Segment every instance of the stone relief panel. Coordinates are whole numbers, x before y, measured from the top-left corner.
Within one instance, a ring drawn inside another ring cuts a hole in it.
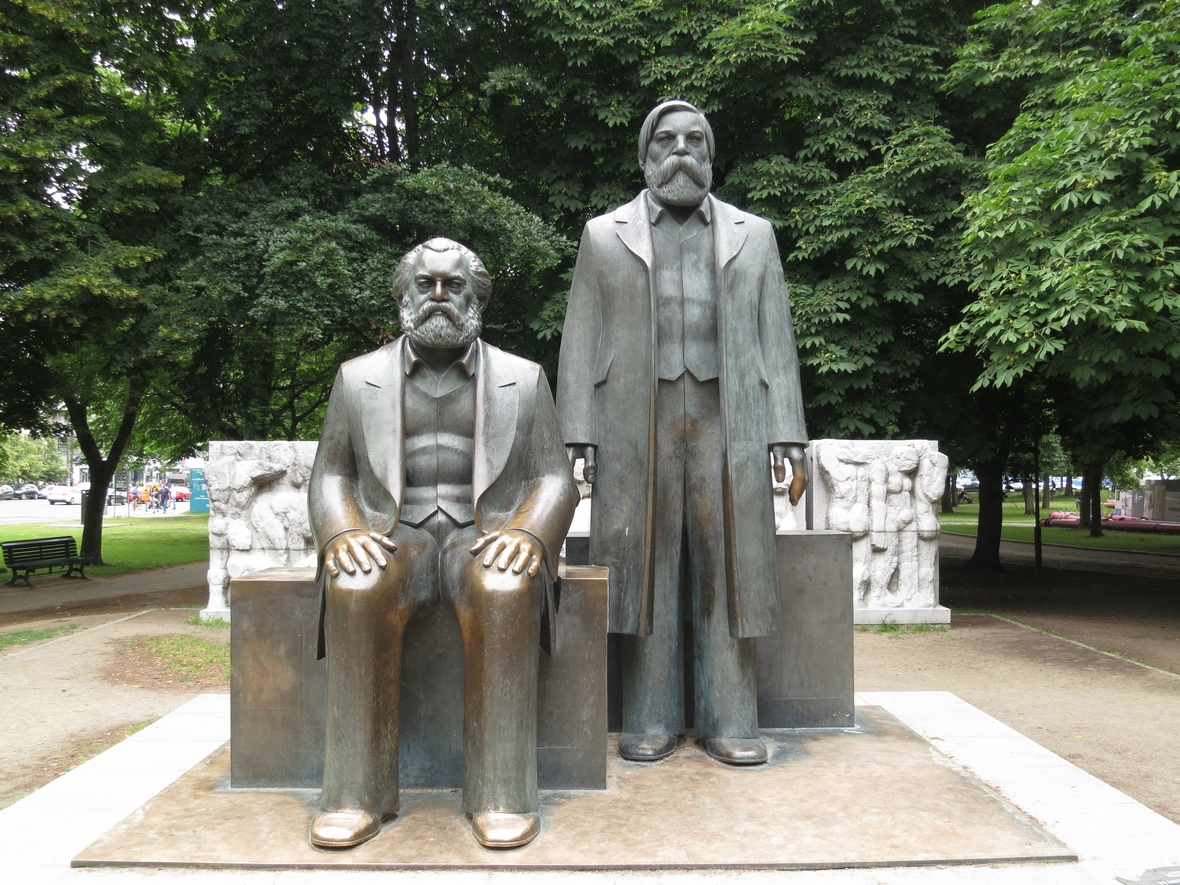
[[[228,611],[228,594],[230,579],[271,567],[315,565],[315,551],[307,513],[307,484],[318,443],[314,441],[279,442],[261,441],[212,442],[205,472],[210,501],[209,539],[210,545],[210,565],[208,576],[210,595],[208,611]]]
[[[885,441],[813,440],[809,451],[813,470],[813,528],[849,532],[853,538],[855,604],[859,608],[884,609],[909,609],[935,607],[938,603],[938,507],[945,484],[947,460],[934,441],[913,440]]]
[[[921,440],[885,441],[812,440],[808,452],[811,474],[810,488],[796,507],[789,504],[786,483],[773,485],[776,527],[780,531],[805,531],[807,509],[811,508],[813,528],[850,532],[853,537],[855,607],[859,609],[924,609],[938,606],[938,508],[945,483],[947,460],[937,449],[937,442]],[[307,482],[317,446],[315,441],[283,442],[212,442],[206,472],[210,496],[209,611],[228,611],[230,578],[276,566],[315,566],[315,552],[307,516]],[[582,479],[580,461],[574,472],[584,499],[571,532],[589,532],[590,486]]]

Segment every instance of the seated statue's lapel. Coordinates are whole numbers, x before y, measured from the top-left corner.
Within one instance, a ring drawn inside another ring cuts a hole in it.
[[[404,445],[403,390],[404,386],[403,353],[407,338],[403,336],[380,350],[379,357],[368,370],[359,391],[359,403],[363,433],[363,445],[371,468],[376,478],[389,492],[395,504],[395,512],[399,510],[404,490]]]
[[[501,474],[514,444],[517,431],[519,390],[517,378],[510,372],[497,349],[477,340],[480,351],[478,360],[473,475],[473,499],[478,518],[480,498]]]

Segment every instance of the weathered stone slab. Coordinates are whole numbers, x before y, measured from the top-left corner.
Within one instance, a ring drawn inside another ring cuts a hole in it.
[[[813,440],[808,449],[813,468],[810,506],[812,515],[810,529],[848,532],[852,537],[854,606],[856,623],[948,623],[949,611],[938,604],[938,507],[945,487],[947,462],[934,441],[918,440],[875,441]]]

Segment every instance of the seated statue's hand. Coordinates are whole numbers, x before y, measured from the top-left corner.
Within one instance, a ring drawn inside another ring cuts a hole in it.
[[[518,575],[527,569],[527,573],[530,578],[536,576],[540,569],[543,557],[543,549],[537,539],[525,532],[511,529],[506,529],[501,531],[488,533],[479,538],[469,550],[473,556],[485,550],[482,562],[483,568],[490,568],[495,564],[502,572],[511,567],[513,573]]]
[[[324,552],[324,566],[333,577],[338,577],[341,571],[351,575],[355,575],[358,568],[366,574],[371,573],[374,562],[381,569],[385,569],[389,562],[383,553],[383,549],[392,554],[398,547],[387,537],[377,532],[357,530],[343,533],[329,543]]]

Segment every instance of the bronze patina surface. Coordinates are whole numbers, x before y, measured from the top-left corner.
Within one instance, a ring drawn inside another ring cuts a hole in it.
[[[475,844],[463,816],[457,792],[405,790],[401,818],[385,822],[375,839],[350,851],[316,850],[305,839],[308,817],[318,804],[317,791],[236,791],[228,788],[228,750],[215,754],[75,857],[74,866],[325,868],[470,868],[563,869],[744,868],[816,869],[845,867],[1076,860],[1075,854],[879,708],[859,707],[857,730],[764,731],[770,755],[768,765],[749,770],[722,765],[688,744],[660,764],[629,763],[612,756],[609,790],[602,792],[543,792],[541,834],[531,845],[509,852],[490,851]]]
[[[320,846],[351,847],[375,835],[380,817],[399,811],[399,729],[404,642],[408,623],[440,605],[449,606],[458,624],[463,646],[462,809],[475,816],[474,836],[483,844],[515,847],[537,833],[537,681],[544,612],[549,612],[548,643],[557,640],[553,589],[559,549],[573,517],[578,494],[560,437],[551,391],[541,366],[488,345],[478,337],[493,284],[479,257],[457,242],[440,238],[421,243],[402,258],[392,281],[404,334],[380,349],[343,363],[334,382],[309,483],[309,517],[323,578],[322,652],[326,657],[326,736],[321,804],[308,836]]]
[[[313,568],[271,568],[233,580],[231,640],[233,664],[231,698],[232,787],[241,788],[320,788],[324,763],[326,665],[315,653],[320,595]],[[605,789],[607,759],[606,684],[606,570],[596,567],[565,565],[560,567],[560,650],[556,656],[541,655],[539,670],[537,735],[538,785],[543,789]],[[457,788],[462,786],[463,652],[460,628],[448,606],[436,606],[408,624],[404,639],[399,727],[400,783],[403,788]]]
[[[706,118],[688,102],[668,101],[651,110],[640,131],[638,156],[648,187],[628,204],[589,221],[582,236],[564,323],[556,394],[563,438],[573,459],[585,458],[585,477],[594,487],[589,562],[609,567],[611,631],[621,635],[622,717],[621,753],[628,758],[656,760],[673,751],[689,720],[714,757],[737,764],[757,763],[766,757],[758,736],[755,639],[776,633],[780,615],[771,478],[792,475],[789,498],[797,504],[807,484],[804,450],[807,440],[791,311],[775,236],[770,223],[710,195],[715,138]],[[693,671],[686,676],[682,616],[692,619]],[[685,711],[685,679],[691,680],[694,710]]]

